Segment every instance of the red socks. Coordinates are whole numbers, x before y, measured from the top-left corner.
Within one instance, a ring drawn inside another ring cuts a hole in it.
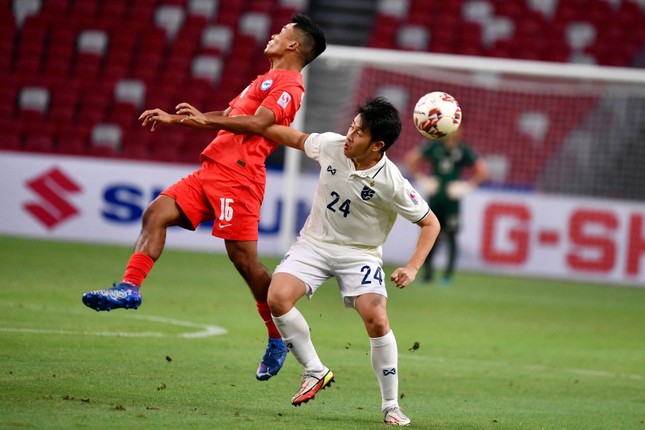
[[[143,281],[151,270],[154,264],[154,260],[147,255],[142,253],[136,253],[131,255],[126,267],[125,273],[122,280],[136,286],[141,286]],[[281,336],[273,321],[269,307],[266,302],[256,302],[258,311],[264,322],[267,328],[269,337],[274,339],[281,338]]]
[[[275,339],[282,338],[278,330],[273,321],[270,310],[268,306],[267,302],[256,302],[257,307],[258,311],[264,322],[267,328],[269,337]]]
[[[141,286],[141,284],[152,268],[154,264],[154,260],[146,254],[140,253],[135,253],[130,258],[127,264],[124,276],[122,280],[137,286]]]

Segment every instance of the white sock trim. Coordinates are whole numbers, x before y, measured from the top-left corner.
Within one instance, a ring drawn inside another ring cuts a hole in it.
[[[288,322],[296,318],[300,315],[300,313],[296,307],[293,307],[286,313],[281,316],[277,316],[277,317],[272,315],[272,318],[275,324],[283,324]]]
[[[396,341],[394,334],[392,330],[390,330],[387,334],[381,337],[375,338],[370,338],[370,345],[373,347],[382,347]]]

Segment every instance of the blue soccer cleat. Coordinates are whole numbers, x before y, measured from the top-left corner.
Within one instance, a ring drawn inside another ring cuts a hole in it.
[[[97,311],[108,311],[119,308],[130,309],[136,309],[140,306],[142,301],[138,286],[133,285],[126,282],[122,282],[118,284],[113,284],[112,288],[87,292],[82,296],[82,300],[85,305]]]
[[[274,338],[269,338],[267,347],[264,355],[260,363],[256,372],[256,378],[261,381],[265,381],[276,375],[282,367],[286,358],[289,349],[281,338],[273,339]]]

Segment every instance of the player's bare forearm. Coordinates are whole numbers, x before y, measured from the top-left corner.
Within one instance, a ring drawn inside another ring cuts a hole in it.
[[[268,127],[275,122],[275,116],[272,110],[262,106],[258,107],[254,115],[240,115],[230,116],[230,108],[222,112],[217,112],[203,113],[188,103],[182,102],[176,106],[178,115],[184,115],[182,122],[189,124],[195,124],[203,128],[207,128],[215,130],[225,130],[237,134],[261,134],[262,130]]]
[[[139,120],[142,121],[142,126],[151,126],[151,131],[155,131],[158,125],[181,125],[193,128],[211,129],[212,128],[199,123],[191,121],[184,121],[185,116],[176,114],[170,114],[160,109],[156,108],[157,109],[150,109],[145,111],[140,115]],[[222,113],[210,112],[206,115],[220,114]]]
[[[263,136],[278,143],[295,149],[304,150],[304,142],[308,136],[308,135],[290,127],[278,125],[271,125],[270,127],[266,128],[262,131]]]
[[[426,217],[417,224],[421,227],[421,232],[419,236],[415,250],[405,267],[398,268],[391,274],[391,279],[395,284],[397,288],[403,288],[413,282],[417,274],[435,242],[440,230],[440,225],[434,213],[431,210]]]

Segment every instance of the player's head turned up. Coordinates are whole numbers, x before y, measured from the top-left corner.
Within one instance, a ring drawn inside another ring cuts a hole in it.
[[[399,112],[385,97],[376,97],[360,105],[357,109],[356,113],[361,117],[363,127],[370,130],[372,141],[383,141],[384,145],[380,152],[385,152],[398,138],[401,132],[402,125]]]
[[[321,28],[309,16],[302,14],[295,14],[291,17],[291,21],[295,24],[293,29],[296,29],[299,36],[299,41],[301,48],[301,54],[303,63],[303,67],[310,63],[326,50],[326,40],[325,35]]]

